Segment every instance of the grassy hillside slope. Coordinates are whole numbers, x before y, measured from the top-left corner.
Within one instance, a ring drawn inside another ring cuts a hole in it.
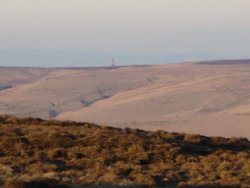
[[[208,137],[197,135],[190,135],[173,133],[169,133],[164,131],[148,132],[136,129],[122,129],[107,127],[103,127],[88,123],[63,122],[51,120],[45,120],[30,118],[17,118],[13,116],[2,115],[0,118],[0,183],[6,187],[25,187],[25,182],[53,182],[57,181],[63,184],[78,184],[87,185],[92,184],[133,185],[176,185],[184,187],[190,186],[195,187],[201,186],[214,187],[226,186],[231,187],[248,187],[250,184],[250,142],[246,139],[228,139],[220,137]]]
[[[250,119],[250,60],[240,61],[235,60],[233,61],[227,61],[195,63],[172,64],[148,66],[138,66],[118,67],[114,69],[102,68],[41,69],[25,68],[0,68],[0,85],[11,85],[12,89],[7,89],[0,91],[0,113],[5,113],[23,117],[27,116],[45,118],[54,118],[60,120],[85,121],[105,125],[115,126],[121,128],[126,127],[137,128],[147,130],[162,130],[195,134],[200,134],[209,136],[238,137],[245,137],[250,138],[250,129],[249,125]]]

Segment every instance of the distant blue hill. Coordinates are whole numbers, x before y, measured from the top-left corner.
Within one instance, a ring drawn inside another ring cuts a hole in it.
[[[28,66],[37,67],[35,66],[44,67],[87,67],[92,66],[111,66],[111,59],[115,58],[117,65],[142,65],[155,64],[170,63],[188,61],[212,60],[217,59],[245,59],[250,57],[247,55],[227,54],[217,53],[219,54],[211,53],[193,53],[165,54],[146,54],[114,52],[107,53],[99,52],[69,52],[57,51],[45,50],[23,49],[0,49],[0,66]]]

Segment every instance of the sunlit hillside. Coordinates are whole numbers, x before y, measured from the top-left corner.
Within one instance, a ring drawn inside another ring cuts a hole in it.
[[[250,137],[250,130],[249,126],[250,118],[250,60],[230,60],[226,61],[218,61],[194,63],[167,64],[163,65],[117,67],[95,68],[55,68],[51,69],[23,68],[0,68],[0,112],[24,117],[26,116],[44,118],[52,118],[62,120],[84,121],[123,128],[125,127],[138,128],[146,130],[163,130],[211,136],[238,137]]]
[[[189,185],[196,187],[202,186],[211,187],[223,186],[234,187],[248,187],[250,183],[250,142],[245,139],[228,139],[220,137],[208,137],[197,135],[193,135],[170,133],[163,131],[151,132],[135,129],[122,129],[107,127],[103,127],[88,123],[64,122],[49,120],[45,121],[40,119],[28,118],[17,118],[13,116],[1,115],[0,120],[0,185],[10,188],[26,188],[30,184],[39,182],[42,184],[59,182],[64,185],[92,185],[105,184],[126,186],[131,185],[158,185],[186,187]]]

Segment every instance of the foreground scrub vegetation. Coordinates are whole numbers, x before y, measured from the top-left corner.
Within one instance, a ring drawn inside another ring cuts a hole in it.
[[[35,186],[37,182],[41,184],[44,183],[44,187],[55,187],[56,184],[60,187],[67,187],[66,185],[78,184],[85,185],[103,185],[107,184],[124,186],[131,185],[175,185],[179,187],[200,187],[204,186],[213,187],[249,187],[250,183],[250,142],[246,139],[210,137],[172,133],[163,131],[149,132],[133,129],[122,129],[107,127],[103,127],[88,123],[62,122],[51,120],[44,120],[32,118],[17,118],[12,116],[2,115],[0,118],[0,186],[15,188],[21,187],[23,188]],[[51,183],[54,186],[46,185]],[[60,185],[54,182],[60,182]]]

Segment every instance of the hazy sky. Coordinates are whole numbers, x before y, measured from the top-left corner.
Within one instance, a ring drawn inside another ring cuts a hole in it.
[[[250,0],[245,0],[0,0],[0,65],[36,66],[75,66],[108,65],[112,57],[116,58],[117,63],[124,64],[131,64],[138,63],[142,64],[207,59],[244,58],[250,58]]]

